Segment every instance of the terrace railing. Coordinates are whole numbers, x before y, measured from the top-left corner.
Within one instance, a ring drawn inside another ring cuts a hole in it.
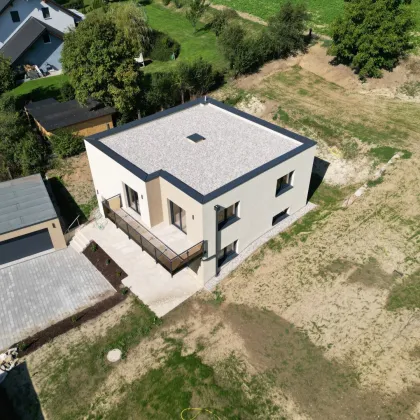
[[[135,222],[135,226],[140,224],[126,212],[123,219],[117,212],[120,207],[121,200],[120,196],[115,196],[102,202],[104,211],[105,217],[112,221],[117,227],[127,234],[129,238],[135,242],[145,251],[168,271],[173,275],[190,264],[190,263],[204,254],[204,240],[198,243],[180,254],[179,255],[143,226],[141,226],[141,231],[128,222],[126,218],[130,218]]]

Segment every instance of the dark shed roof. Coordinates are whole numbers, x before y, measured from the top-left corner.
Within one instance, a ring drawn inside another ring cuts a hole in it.
[[[20,229],[57,218],[57,215],[40,174],[37,174],[26,177],[0,183],[0,234]]]
[[[85,107],[76,100],[61,103],[51,98],[37,102],[33,102],[26,105],[26,109],[29,113],[45,130],[50,131],[66,127],[103,116],[113,114],[117,111],[114,108],[102,105],[101,103],[91,99]]]
[[[6,57],[11,58],[12,64],[18,59],[44,32],[48,32],[56,37],[63,38],[63,33],[60,31],[44,23],[33,17],[32,17],[27,20],[7,42],[3,46],[0,51]]]

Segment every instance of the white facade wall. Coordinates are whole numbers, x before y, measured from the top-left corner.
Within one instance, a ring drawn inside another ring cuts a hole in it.
[[[74,18],[51,4],[38,0],[16,0],[7,8],[6,8],[0,16],[0,48],[19,28],[25,21],[31,17],[34,17],[50,26],[55,28],[63,32],[65,32],[74,27]],[[19,11],[20,22],[13,23],[10,13],[12,11]],[[44,19],[41,9],[48,6],[50,14],[50,19]]]
[[[219,231],[218,235],[219,250],[237,240],[237,252],[239,253],[254,241],[272,228],[273,216],[288,208],[291,215],[306,205],[314,157],[316,148],[312,147],[294,157],[255,177],[211,201],[204,204],[198,202],[164,179],[160,177],[161,203],[164,222],[171,223],[170,214],[169,200],[175,203],[186,211],[187,223],[187,238],[194,244],[206,239],[208,253],[206,259],[202,261],[197,276],[203,284],[212,278],[216,273],[216,213],[214,209],[216,205],[227,207],[239,202],[239,220]],[[124,184],[128,185],[138,193],[142,220],[150,228],[150,216],[145,183],[119,164],[90,144],[86,142],[86,148],[100,207],[102,209],[101,201],[120,193],[123,199],[123,206],[127,206]],[[294,170],[293,182],[293,188],[276,197],[276,188],[277,180]]]

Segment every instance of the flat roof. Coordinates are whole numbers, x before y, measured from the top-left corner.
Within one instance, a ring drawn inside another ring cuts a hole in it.
[[[76,100],[72,100],[65,102],[59,102],[53,98],[49,98],[44,100],[29,103],[25,107],[29,114],[47,131],[51,131],[66,127],[83,122],[91,120],[104,116],[113,114],[117,111],[112,107],[106,106],[97,101],[90,99],[86,105],[82,105]]]
[[[316,144],[310,140],[209,98],[201,98],[191,102],[88,138],[87,141],[106,153],[135,173],[135,168],[141,169],[135,174],[146,181],[157,176],[163,176],[199,201],[205,202],[229,189],[266,170]],[[193,135],[200,141],[195,141],[188,138]]]
[[[57,218],[57,214],[52,203],[49,195],[40,174],[16,179],[0,183],[0,234],[2,234],[20,229]]]

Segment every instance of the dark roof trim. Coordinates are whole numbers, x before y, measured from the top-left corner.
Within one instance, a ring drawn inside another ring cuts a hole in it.
[[[144,118],[110,130],[86,138],[85,141],[98,149],[132,173],[145,182],[161,177],[200,203],[204,204],[235,188],[253,178],[316,145],[315,141],[248,114],[211,98],[204,97],[192,101],[163,111]],[[209,104],[209,103],[220,108],[267,128],[289,137],[301,143],[300,146],[274,159],[215,190],[210,193],[203,195],[163,169],[150,174],[148,174],[101,142],[100,140],[111,135],[124,131],[192,107],[198,104]]]

